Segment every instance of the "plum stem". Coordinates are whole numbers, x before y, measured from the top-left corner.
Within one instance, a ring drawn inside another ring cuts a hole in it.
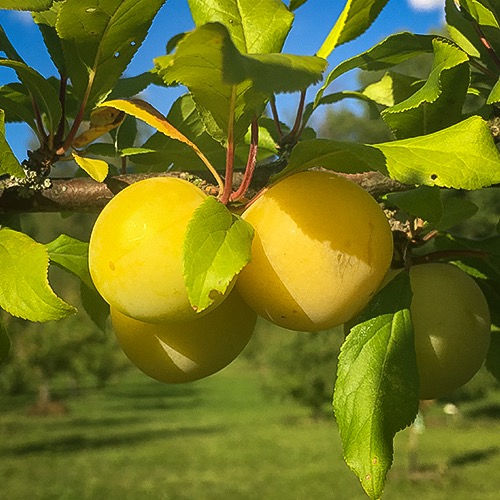
[[[236,201],[244,196],[250,185],[254,173],[257,160],[258,144],[259,131],[258,124],[258,120],[254,118],[251,124],[251,142],[247,161],[242,182],[236,192],[231,197],[231,201]]]

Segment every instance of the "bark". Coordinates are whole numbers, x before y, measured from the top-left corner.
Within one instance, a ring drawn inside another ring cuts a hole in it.
[[[166,173],[127,174],[110,177],[101,183],[88,178],[50,179],[49,188],[39,185],[20,185],[10,180],[0,181],[0,214],[9,214],[31,212],[79,212],[98,213],[115,194],[125,187],[134,182],[148,178],[162,176],[178,177],[194,182],[208,193],[214,195],[218,194],[217,186],[211,184],[208,172],[204,178],[183,172]],[[376,198],[388,192],[407,190],[411,187],[388,178],[377,172],[368,172],[360,174],[340,174],[354,181],[365,189]],[[268,182],[265,175],[258,175],[254,180],[247,197],[251,197]],[[237,189],[242,179],[242,173],[235,173],[233,189]]]

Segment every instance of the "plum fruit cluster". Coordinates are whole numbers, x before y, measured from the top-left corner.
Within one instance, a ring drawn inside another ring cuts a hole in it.
[[[160,177],[137,182],[120,191],[105,207],[97,219],[91,235],[89,247],[89,267],[94,284],[101,295],[111,306],[112,324],[118,340],[127,357],[146,374],[162,382],[171,383],[189,382],[208,376],[222,369],[238,356],[248,342],[253,332],[257,316],[240,298],[237,291],[228,290],[226,294],[216,296],[213,305],[199,314],[191,307],[184,281],[182,248],[187,226],[195,211],[207,196],[201,189],[183,179]]]
[[[140,181],[124,189],[107,204],[96,221],[89,244],[89,268],[96,288],[111,307],[111,319],[119,343],[130,360],[147,375],[166,383],[188,382],[208,376],[224,368],[240,354],[250,339],[258,316],[287,329],[312,332],[332,328],[349,322],[365,307],[387,278],[393,254],[393,239],[388,220],[382,208],[364,189],[342,176],[324,171],[304,171],[287,177],[265,189],[249,205],[241,216],[254,230],[250,260],[224,294],[217,294],[213,304],[203,312],[196,312],[189,300],[183,269],[183,249],[188,223],[207,195],[198,187],[182,179],[161,177]],[[447,264],[427,264],[411,267],[410,278],[413,294],[411,310],[420,380],[420,398],[435,398],[469,381],[484,362],[490,339],[490,322],[487,302],[475,281],[457,267]]]

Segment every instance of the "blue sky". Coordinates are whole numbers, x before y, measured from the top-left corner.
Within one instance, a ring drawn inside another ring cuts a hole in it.
[[[424,33],[441,25],[443,20],[444,0],[391,0],[373,25],[366,33],[356,40],[337,48],[329,58],[330,68],[347,58],[363,51],[393,33],[401,31]],[[312,55],[318,50],[345,4],[343,0],[310,0],[297,10],[293,27],[285,45],[284,51],[297,54]],[[157,16],[146,40],[127,70],[127,75],[135,75],[151,68],[153,57],[164,53],[166,43],[173,35],[193,28],[193,22],[189,13],[186,0],[168,0]],[[0,11],[0,23],[16,48],[30,65],[46,76],[54,74],[54,69],[40,39],[37,27],[33,23],[29,14],[10,11]],[[150,88],[146,95],[148,100],[163,112],[167,112],[171,104],[179,94],[180,90]],[[7,125],[7,138],[20,160],[24,158],[29,131],[18,125]],[[291,114],[296,102],[296,96],[285,96],[278,102],[282,107],[281,115],[285,118]],[[0,84],[15,80],[15,74],[10,70],[1,68],[0,73]],[[353,88],[353,76],[349,75],[339,83],[347,88]]]

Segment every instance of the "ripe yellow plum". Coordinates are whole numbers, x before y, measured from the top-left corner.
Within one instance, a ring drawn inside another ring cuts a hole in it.
[[[144,321],[184,321],[195,318],[197,314],[190,305],[183,275],[183,265],[182,248],[187,226],[195,210],[207,196],[201,189],[182,179],[168,177],[157,177],[131,184],[116,195],[104,208],[97,219],[91,235],[89,247],[89,268],[95,286],[104,299],[117,310],[131,317]],[[219,294],[215,299],[216,304],[224,298]]]
[[[112,324],[118,340],[126,356],[141,370],[150,377],[165,383],[184,383],[204,378],[224,368],[238,356],[247,344],[253,332],[257,316],[241,298],[234,289],[220,305],[205,315],[191,321],[172,323],[149,323],[136,320],[122,314],[116,308],[111,308]]]
[[[420,399],[438,398],[463,385],[473,377],[483,364],[489,347],[491,332],[490,316],[487,302],[481,290],[473,278],[457,267],[450,264],[434,263],[413,266],[410,270],[410,279],[413,295],[411,306],[411,315],[414,328],[416,356],[420,382]]]
[[[282,327],[300,331],[315,331],[328,329],[345,323],[364,307],[379,287],[391,263],[393,248],[392,236],[387,218],[379,205],[366,191],[346,178],[324,171],[305,171],[288,177],[269,188],[241,216],[254,227],[255,231],[250,262],[239,275],[237,287],[244,300],[261,316]]]

